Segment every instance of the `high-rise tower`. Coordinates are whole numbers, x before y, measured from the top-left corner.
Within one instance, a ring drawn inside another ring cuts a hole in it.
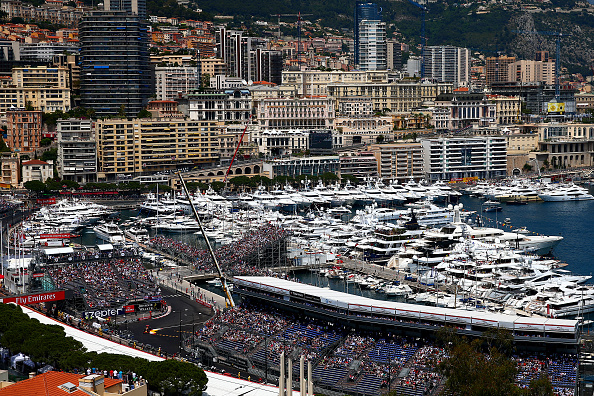
[[[95,11],[86,15],[79,24],[79,38],[81,45],[81,106],[93,108],[98,116],[102,116],[118,114],[123,104],[126,115],[135,116],[145,107],[151,94],[151,83],[148,44],[148,34],[147,25],[144,19],[137,15],[133,15],[125,11]]]
[[[360,45],[359,32],[360,26],[361,21],[366,20],[374,20],[381,21],[381,11],[375,3],[361,1],[357,1],[355,5],[354,18],[354,62],[357,66],[360,61]]]

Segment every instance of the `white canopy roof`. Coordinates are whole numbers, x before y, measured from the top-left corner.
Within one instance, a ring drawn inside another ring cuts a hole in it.
[[[44,253],[47,255],[63,254],[67,254],[75,252],[73,251],[75,250],[71,247],[59,247],[57,248],[50,248],[44,249]]]
[[[106,251],[113,250],[113,248],[114,248],[112,244],[98,244],[97,247],[100,251]]]
[[[29,268],[29,265],[32,259],[33,258],[29,258],[25,257],[26,258],[12,258],[8,260],[8,269],[16,269]]]

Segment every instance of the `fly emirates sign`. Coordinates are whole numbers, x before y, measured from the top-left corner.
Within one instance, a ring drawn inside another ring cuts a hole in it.
[[[42,293],[5,297],[1,299],[1,303],[15,303],[19,305],[24,305],[55,301],[64,300],[65,298],[65,290]]]

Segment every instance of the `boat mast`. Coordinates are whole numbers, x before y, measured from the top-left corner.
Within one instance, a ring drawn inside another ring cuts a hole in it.
[[[229,291],[227,284],[226,279],[217,259],[213,249],[203,227],[200,217],[199,217],[193,202],[191,198],[185,182],[180,172],[177,172],[183,189],[190,204],[191,209],[198,224],[203,237],[205,239],[207,247],[213,262],[217,270],[224,291],[226,296],[226,304],[230,307],[234,307],[235,305],[234,301]]]

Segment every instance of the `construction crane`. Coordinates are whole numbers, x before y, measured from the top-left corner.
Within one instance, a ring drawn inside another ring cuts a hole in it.
[[[301,48],[301,27],[302,17],[307,16],[313,16],[313,14],[305,14],[300,13],[296,14],[271,14],[271,16],[277,16],[278,18],[278,37],[280,40],[281,36],[280,18],[283,17],[297,17],[298,29],[298,41],[297,56],[298,64],[302,63],[301,62],[300,60]]]
[[[555,98],[558,103],[560,100],[560,41],[562,37],[572,36],[569,34],[565,34],[560,32],[546,31],[532,31],[514,30],[513,33],[524,34],[543,35],[556,37],[556,53],[555,76]]]
[[[220,280],[225,294],[225,298],[226,306],[232,308],[236,306],[233,299],[229,288],[227,282],[225,275],[222,269],[219,264],[218,260],[207,235],[206,234],[200,218],[197,212],[195,207],[191,196],[184,180],[182,176],[181,172],[178,172],[179,179],[182,187],[190,204],[191,209],[194,216],[199,226],[202,236],[205,240],[207,247],[209,253],[217,271],[218,277]]]
[[[409,2],[422,10],[422,15],[421,38],[421,78],[425,78],[425,52],[424,52],[426,44],[426,38],[425,29],[426,17],[427,7],[424,5],[422,5],[417,2],[413,0],[408,0]]]

